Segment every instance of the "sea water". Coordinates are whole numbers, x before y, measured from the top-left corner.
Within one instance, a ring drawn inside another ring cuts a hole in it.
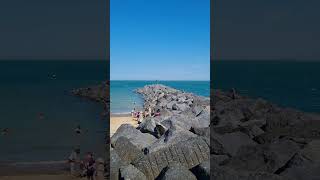
[[[260,97],[284,107],[296,108],[308,112],[320,112],[320,61],[303,61],[305,60],[295,61],[267,60],[245,61],[235,60],[233,61],[214,61],[211,64],[211,71],[213,87],[217,89],[229,90],[234,87],[240,94],[252,97]]]
[[[110,81],[110,100],[111,98],[110,107],[111,113],[116,114],[126,113],[130,113],[133,108],[141,108],[143,105],[143,99],[140,95],[135,92],[138,88],[142,88],[146,85],[157,84],[161,84],[169,86],[177,89],[196,94],[197,95],[209,97],[210,95],[210,81],[146,81],[140,80],[142,81]]]
[[[107,79],[108,72],[107,63],[102,61],[28,61],[0,61],[0,129],[9,128],[9,134],[4,136],[0,134],[0,162],[19,162],[65,160],[69,155],[73,147],[80,145],[81,152],[92,151],[102,155],[104,146],[105,131],[107,127],[107,121],[101,118],[102,106],[98,103],[70,95],[70,90],[77,88],[98,84]],[[80,125],[84,133],[80,136],[75,135],[74,129]],[[42,119],[40,114],[44,114]]]

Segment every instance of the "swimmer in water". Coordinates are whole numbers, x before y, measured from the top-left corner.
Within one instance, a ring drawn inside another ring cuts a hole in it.
[[[9,128],[4,128],[1,133],[3,135],[8,135],[9,133]]]
[[[81,128],[79,124],[75,130],[76,135],[77,134],[81,134]]]
[[[39,120],[43,120],[45,118],[44,113],[41,113],[41,111],[38,115]]]

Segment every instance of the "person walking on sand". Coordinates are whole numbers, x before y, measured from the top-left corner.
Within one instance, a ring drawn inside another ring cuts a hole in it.
[[[73,176],[78,176],[76,175],[80,172],[78,172],[78,168],[76,168],[76,164],[80,162],[79,156],[80,152],[80,149],[79,148],[75,148],[71,153],[68,159],[68,160],[70,167],[70,174]]]
[[[133,110],[131,112],[131,117],[134,118],[135,116],[135,112],[136,114],[135,109],[134,107]]]
[[[95,165],[95,161],[92,153],[88,152],[90,153],[87,153],[85,164],[86,174],[88,180],[95,180],[95,172],[96,170]]]
[[[144,117],[142,110],[141,112],[140,110],[140,115],[138,121],[138,123],[141,123],[143,121]]]
[[[97,180],[103,180],[106,178],[104,177],[105,165],[104,160],[102,158],[98,158],[96,161],[97,165],[95,166],[97,166],[96,171]]]

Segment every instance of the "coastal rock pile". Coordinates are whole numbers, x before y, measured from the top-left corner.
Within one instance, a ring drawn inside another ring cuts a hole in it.
[[[144,108],[150,108],[154,111],[160,111],[160,116],[145,118],[136,129],[128,124],[123,124],[111,138],[111,157],[115,162],[111,162],[111,179],[139,179],[153,180],[154,179],[196,179],[199,177],[209,175],[210,145],[210,99],[181,91],[162,85],[149,85],[137,90],[145,99]]]
[[[219,180],[230,179],[234,180],[251,179],[286,179],[291,180],[316,179],[320,179],[320,163],[319,159],[320,155],[320,116],[315,114],[307,113],[288,108],[282,108],[278,106],[261,99],[252,99],[240,96],[234,92],[223,92],[218,90],[212,93],[212,104],[210,132],[211,142],[210,153],[211,151],[211,178]],[[220,156],[224,156],[224,158],[216,158]]]
[[[74,89],[71,92],[73,95],[89,99],[90,100],[98,102],[103,104],[104,110],[103,115],[106,117],[110,116],[109,115],[109,105],[110,101],[109,96],[109,87],[110,85],[109,80],[98,85],[89,87]]]

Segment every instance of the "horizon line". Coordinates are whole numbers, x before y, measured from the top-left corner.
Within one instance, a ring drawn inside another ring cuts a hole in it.
[[[209,80],[178,80],[180,79],[174,80],[149,80],[151,79],[147,80],[149,79],[143,80],[141,79],[137,80],[139,79],[133,80],[135,79],[110,79],[110,81],[211,81]]]
[[[291,59],[287,58],[289,59],[211,59],[210,62],[219,61],[300,61],[298,62],[305,61],[319,61],[320,63],[320,59]]]

